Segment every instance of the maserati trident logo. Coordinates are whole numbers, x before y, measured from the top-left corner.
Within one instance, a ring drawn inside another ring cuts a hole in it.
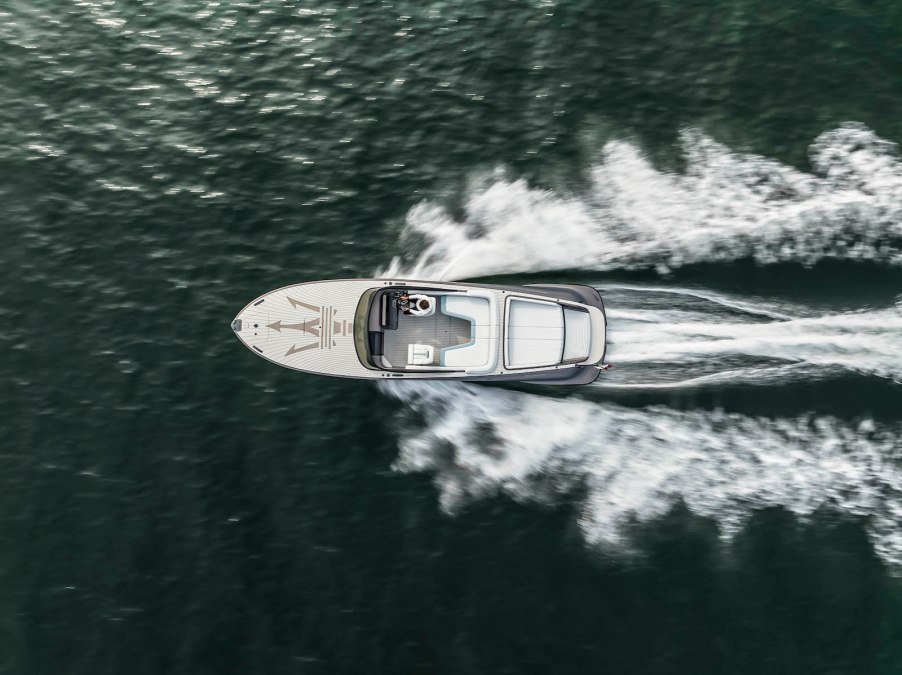
[[[280,319],[267,326],[280,333],[284,331],[299,331],[304,337],[317,338],[313,341],[293,344],[285,354],[287,356],[301,352],[316,349],[330,349],[337,345],[335,337],[348,336],[351,332],[352,322],[344,319],[336,319],[337,310],[333,306],[315,305],[300,301],[288,296],[287,301],[294,310],[300,309],[315,313],[314,317],[306,318],[299,322],[285,323]]]

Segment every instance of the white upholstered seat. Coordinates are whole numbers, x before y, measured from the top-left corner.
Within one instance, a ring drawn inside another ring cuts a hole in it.
[[[428,365],[433,363],[434,355],[434,349],[432,345],[414,344],[408,344],[408,365]]]
[[[543,367],[560,363],[564,347],[564,320],[561,306],[554,302],[522,298],[509,298],[507,308],[505,365],[509,368]]]
[[[471,332],[470,341],[464,344],[443,348],[440,354],[440,364],[447,367],[464,368],[474,368],[485,367],[492,361],[493,351],[496,347],[495,341],[491,337],[491,304],[486,298],[463,295],[442,296],[442,312],[447,315],[465,319],[471,323]]]

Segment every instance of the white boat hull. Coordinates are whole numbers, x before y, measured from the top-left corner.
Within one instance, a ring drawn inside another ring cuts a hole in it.
[[[604,355],[606,323],[602,303],[594,289],[578,286],[524,286],[516,287],[384,279],[351,279],[309,282],[281,288],[266,293],[247,305],[231,323],[238,338],[255,354],[284,367],[309,373],[359,379],[440,379],[544,381],[550,383],[581,383],[594,380]],[[397,294],[405,289],[443,301],[439,317],[433,316],[435,308],[409,315],[431,317],[412,322],[405,316],[405,326],[429,325],[446,312],[448,321],[456,321],[454,307],[479,308],[479,312],[471,318],[472,334],[466,344],[457,344],[434,350],[427,344],[399,345],[401,354],[410,354],[409,362],[389,364],[385,357],[366,353],[369,328],[394,338],[389,328],[378,325],[364,301],[375,294]],[[547,325],[514,325],[515,316],[533,317],[529,321],[541,323],[549,307],[559,305],[558,316],[569,310],[574,317],[578,311],[580,331],[572,330],[570,341],[587,350],[578,361],[542,364],[542,351],[549,351],[550,338],[557,330],[561,341],[565,330],[559,319],[546,321]],[[514,301],[519,312],[510,310]]]

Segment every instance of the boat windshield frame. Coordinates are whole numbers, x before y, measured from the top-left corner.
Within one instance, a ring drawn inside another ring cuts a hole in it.
[[[353,324],[354,345],[360,363],[365,367],[371,370],[386,370],[372,362],[372,356],[369,344],[369,317],[377,295],[384,288],[376,287],[367,290],[362,293],[355,312]]]

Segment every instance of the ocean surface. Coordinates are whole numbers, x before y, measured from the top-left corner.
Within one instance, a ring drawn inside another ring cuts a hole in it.
[[[858,675],[902,673],[902,154],[902,6],[894,0],[866,2],[514,0],[258,0],[5,0],[0,6],[0,364],[0,674],[587,673]],[[259,359],[236,340],[228,323],[248,301],[270,289],[302,281],[381,274],[505,283],[585,283],[601,290],[610,319],[609,373],[583,388],[346,381],[295,373]]]

